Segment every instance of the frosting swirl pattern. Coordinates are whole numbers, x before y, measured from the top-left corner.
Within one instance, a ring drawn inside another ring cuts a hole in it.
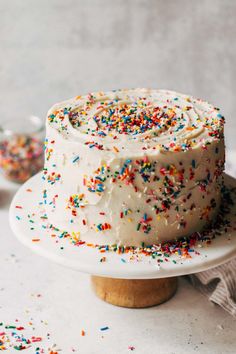
[[[114,143],[128,144],[149,142],[161,149],[175,150],[175,148],[184,150],[202,143],[210,141],[223,134],[223,118],[218,109],[206,102],[201,100],[171,91],[159,90],[135,89],[137,90],[126,90],[110,92],[106,94],[102,92],[77,97],[73,100],[66,101],[53,107],[49,116],[50,123],[56,124],[58,130],[63,134],[69,138],[82,142],[86,140],[90,137],[105,149],[109,149],[109,146]]]

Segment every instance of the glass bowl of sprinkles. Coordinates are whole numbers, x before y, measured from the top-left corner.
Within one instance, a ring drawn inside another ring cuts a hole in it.
[[[0,168],[2,173],[8,180],[19,183],[23,183],[43,168],[44,158],[43,148],[44,130],[44,126],[43,121],[38,117],[34,116],[30,116],[23,119],[10,119],[0,123]]]

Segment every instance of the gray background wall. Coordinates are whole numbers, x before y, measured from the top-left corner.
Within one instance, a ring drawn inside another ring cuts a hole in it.
[[[232,0],[89,0],[42,0],[38,1],[28,0],[0,0],[0,120],[11,117],[18,119],[28,114],[37,114],[44,117],[49,107],[55,102],[89,91],[128,87],[141,87],[168,88],[205,98],[221,108],[227,119],[226,134],[228,148],[236,148],[236,121],[235,117],[236,95],[236,20],[236,1]]]

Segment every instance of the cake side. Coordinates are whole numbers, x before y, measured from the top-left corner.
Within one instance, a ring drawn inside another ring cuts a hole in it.
[[[205,227],[216,215],[220,202],[222,175],[224,167],[224,143],[223,130],[224,120],[217,109],[205,102],[170,91],[137,89],[93,94],[78,97],[54,106],[48,113],[44,172],[45,188],[45,200],[48,217],[53,225],[63,230],[74,233],[74,237],[96,244],[114,244],[139,246],[143,243],[151,244],[188,235]]]

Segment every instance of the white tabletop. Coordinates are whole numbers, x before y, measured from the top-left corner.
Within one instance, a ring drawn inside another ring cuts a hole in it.
[[[0,322],[5,324],[25,326],[25,333],[27,337],[38,336],[43,338],[42,342],[38,343],[41,348],[47,349],[55,343],[62,353],[68,354],[75,352],[86,354],[99,353],[107,354],[126,353],[160,353],[171,354],[196,353],[235,353],[235,341],[236,320],[219,307],[211,303],[200,293],[191,286],[185,278],[180,279],[178,292],[169,302],[153,308],[137,310],[121,308],[110,305],[97,298],[91,290],[89,276],[60,266],[36,255],[19,243],[10,229],[8,221],[8,209],[11,198],[18,186],[0,179],[0,221],[1,229],[0,266],[1,272],[0,295]],[[36,353],[32,348],[24,352]],[[101,327],[110,327],[106,330],[101,332]],[[81,335],[81,330],[85,330],[85,336]],[[15,353],[15,349],[10,349],[9,353]]]

